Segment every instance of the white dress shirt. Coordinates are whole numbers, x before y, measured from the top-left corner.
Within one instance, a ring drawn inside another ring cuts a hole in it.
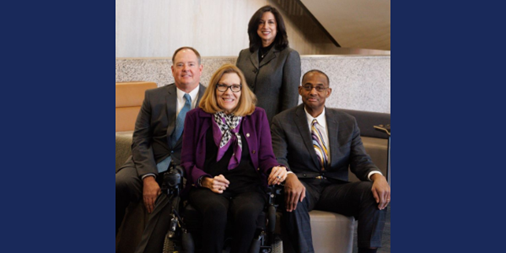
[[[186,101],[184,98],[184,96],[185,92],[176,87],[177,93],[177,111],[176,118],[179,113],[184,106],[186,102]],[[189,93],[188,94],[190,95],[191,99],[191,109],[194,109],[197,105],[197,98],[199,90],[200,85],[199,85]]]
[[[304,108],[306,115],[307,123],[310,130],[312,126],[312,122],[315,118],[317,121],[319,126],[317,127],[321,130],[322,137],[325,143],[324,144],[328,151],[329,155],[329,162],[330,164],[332,158],[331,155],[331,148],[329,144],[329,140],[328,133],[327,123],[325,115],[325,106],[321,114],[316,117],[316,118],[307,112],[306,108],[304,106]],[[370,179],[372,175],[377,173],[382,175],[382,173],[378,171],[373,171],[368,174],[368,180],[372,180]]]

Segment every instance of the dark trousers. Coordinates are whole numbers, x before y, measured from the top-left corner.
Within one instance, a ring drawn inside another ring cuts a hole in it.
[[[177,208],[177,203],[173,202],[173,198],[168,196],[165,192],[158,196],[156,201],[154,210],[150,215],[147,223],[142,235],[141,241],[138,246],[135,252],[138,253],[142,253],[163,252],[163,248],[165,237],[169,229],[170,225],[170,221],[172,217],[172,207]]]
[[[266,203],[264,193],[257,191],[249,191],[232,196],[228,196],[226,193],[222,194],[217,194],[206,188],[193,188],[189,194],[189,203],[199,212],[202,217],[201,238],[203,252],[210,252],[221,253],[223,249],[225,237],[225,231],[228,217],[232,218],[233,228],[233,237],[232,241],[231,252],[237,253],[248,252],[256,229],[256,222]]]
[[[314,252],[311,232],[309,212],[314,209],[333,212],[348,216],[353,216],[358,222],[358,228],[357,232],[358,240],[358,247],[363,248],[376,248],[381,246],[381,237],[385,222],[386,210],[379,210],[372,194],[371,190],[372,186],[372,182],[353,182],[355,183],[334,182],[328,179],[307,179],[301,181],[306,188],[306,199],[298,204],[296,210],[291,212],[283,212],[282,220],[284,237],[283,238],[287,252],[295,252],[299,253]]]
[[[143,187],[141,179],[138,176],[133,162],[130,157],[129,159],[116,174],[116,235],[120,227],[124,218],[126,210],[130,203],[134,202],[138,202],[142,200],[142,193]]]
[[[143,232],[141,241],[137,247],[136,252],[162,252],[165,236],[169,228],[172,208],[170,204],[171,202],[166,193],[163,193],[157,198],[153,212],[149,215],[149,219]],[[130,203],[142,201],[142,196],[143,186],[142,181],[137,174],[133,161],[130,158],[121,169],[116,174],[116,234],[117,234],[125,215],[126,209]],[[163,172],[157,176],[156,180],[161,187],[163,178]]]

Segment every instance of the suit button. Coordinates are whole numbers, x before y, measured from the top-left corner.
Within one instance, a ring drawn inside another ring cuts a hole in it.
[[[250,137],[250,133],[248,133],[247,132],[246,137]]]
[[[253,150],[252,153],[255,154],[256,152],[257,151]]]
[[[257,168],[257,171],[261,170],[259,169],[261,168]]]

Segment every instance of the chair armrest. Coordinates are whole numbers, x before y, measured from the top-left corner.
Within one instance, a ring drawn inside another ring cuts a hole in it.
[[[131,155],[131,148],[133,131],[130,131],[126,132],[116,132],[116,173],[119,169],[126,161]]]

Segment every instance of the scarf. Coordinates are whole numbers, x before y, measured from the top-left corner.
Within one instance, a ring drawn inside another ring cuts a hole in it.
[[[239,133],[240,125],[242,117],[236,116],[232,114],[228,115],[222,112],[214,113],[213,136],[214,141],[218,148],[217,162],[221,159],[226,152],[230,146],[233,146],[234,153],[231,158],[228,165],[228,170],[233,169],[239,165],[241,159],[242,145],[241,137]]]

